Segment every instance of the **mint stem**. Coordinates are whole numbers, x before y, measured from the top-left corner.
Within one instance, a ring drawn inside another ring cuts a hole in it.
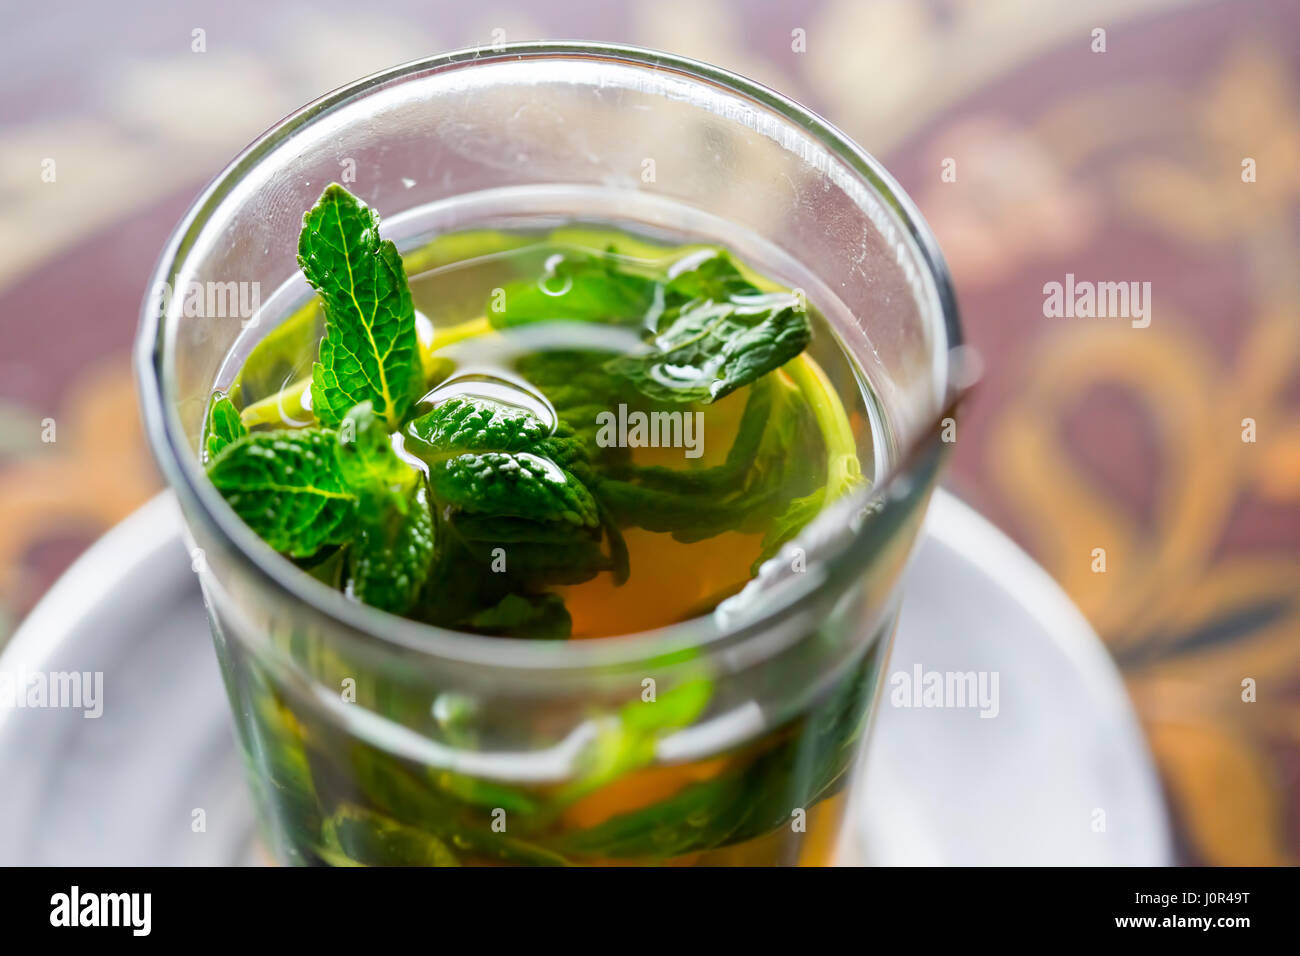
[[[812,410],[825,444],[826,454],[826,504],[863,479],[860,462],[857,455],[857,443],[845,409],[836,390],[818,363],[805,352],[782,368],[800,389]]]

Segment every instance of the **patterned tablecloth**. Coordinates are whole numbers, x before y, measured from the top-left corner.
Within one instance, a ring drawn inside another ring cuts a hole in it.
[[[623,4],[580,0],[544,12],[527,4],[344,3],[174,5],[135,0],[86,10],[49,2],[7,15],[0,52],[0,460],[0,641],[83,547],[160,487],[139,430],[128,357],[143,285],[164,238],[202,182],[258,132],[309,98],[367,71],[439,49],[552,35],[625,41],[697,56],[752,76],[820,110],[884,160],[922,207],[949,257],[970,338],[983,354],[988,374],[959,432],[950,484],[1008,531],[1058,579],[1098,629],[1122,668],[1160,766],[1186,861],[1225,864],[1295,863],[1300,856],[1300,139],[1300,5],[1284,0],[1043,2],[683,0]],[[1146,316],[1068,319],[1045,314],[1045,283],[1150,282]]]

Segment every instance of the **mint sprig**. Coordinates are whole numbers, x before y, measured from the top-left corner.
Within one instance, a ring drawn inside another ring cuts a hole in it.
[[[308,282],[320,295],[326,318],[326,330],[313,371],[311,391],[313,411],[322,424],[337,426],[352,408],[367,400],[394,430],[406,415],[422,383],[414,321],[414,310],[401,258],[393,242],[379,239],[377,215],[340,185],[330,184],[305,218],[298,245],[298,261]]]
[[[797,531],[824,503],[860,479],[843,409],[824,395],[827,384],[793,361],[810,341],[810,323],[793,295],[760,289],[720,250],[698,250],[669,266],[573,248],[549,260],[546,275],[507,286],[505,312],[487,314],[498,331],[546,320],[616,324],[643,330],[647,347],[636,355],[574,350],[529,353],[516,369],[546,396],[559,419],[546,420],[527,408],[466,392],[416,408],[425,387],[406,272],[394,244],[379,238],[377,214],[335,183],[304,216],[298,262],[319,296],[324,328],[310,386],[314,426],[248,433],[245,421],[261,426],[268,417],[240,413],[229,396],[213,393],[203,444],[211,479],[245,521],[273,547],[358,600],[395,613],[462,630],[549,637],[567,635],[570,623],[561,598],[546,588],[581,582],[608,570],[617,585],[629,576],[629,556],[619,528],[631,525],[692,541],[733,530],[767,532],[765,555]],[[634,466],[626,448],[601,448],[596,442],[596,414],[626,403],[651,410],[710,403],[752,385],[731,450],[721,464],[699,469]],[[824,470],[807,464],[825,454]]]
[[[309,557],[325,546],[343,544],[351,539],[355,517],[356,493],[346,482],[338,460],[336,434],[327,429],[314,428],[301,430],[280,430],[248,434],[222,449],[208,466],[208,476],[239,516],[275,550],[293,557]]]
[[[223,448],[208,466],[208,476],[236,511],[273,549],[297,559],[311,558],[326,547],[347,546],[346,590],[362,602],[399,614],[408,612],[419,595],[433,560],[435,530],[426,489],[421,475],[396,456],[387,440],[388,434],[366,402],[346,415],[339,431],[318,427],[250,433]]]

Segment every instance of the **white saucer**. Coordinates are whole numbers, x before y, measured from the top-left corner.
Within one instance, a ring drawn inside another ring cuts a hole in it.
[[[999,710],[995,719],[981,718],[977,709],[893,707],[887,682],[855,812],[851,857],[875,864],[1073,864],[1162,865],[1173,861],[1167,819],[1155,772],[1117,672],[1091,628],[1048,576],[1003,535],[954,497],[937,492],[908,579],[899,631],[888,673],[984,671],[998,674]],[[87,551],[53,587],[0,654],[0,672],[104,672],[104,708],[97,720],[70,709],[0,708],[0,865],[238,864],[256,861],[253,818],[199,591],[181,540],[180,517],[173,498],[164,493],[118,525]],[[193,831],[195,809],[204,810],[206,830]]]

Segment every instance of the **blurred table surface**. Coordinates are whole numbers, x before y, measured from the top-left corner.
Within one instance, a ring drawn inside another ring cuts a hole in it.
[[[0,539],[0,641],[87,544],[160,487],[141,435],[128,359],[144,284],[166,236],[200,187],[253,137],[305,101],[372,70],[432,52],[507,40],[565,37],[633,43],[697,57],[754,77],[823,113],[885,162],[923,209],[950,261],[968,334],[985,358],[987,377],[960,428],[948,484],[1006,530],[1056,577],[1097,628],[1122,668],[1160,768],[1186,862],[1293,865],[1300,857],[1300,93],[1300,5],[1286,0],[1100,0],[1087,4],[970,0],[749,0],[577,1],[564,4],[403,2],[48,3],[19,6],[9,0],[0,37]],[[1043,285],[1069,273],[1086,280],[1151,282],[1152,323],[1043,317]],[[1093,571],[1093,549],[1106,549],[1106,573]]]

